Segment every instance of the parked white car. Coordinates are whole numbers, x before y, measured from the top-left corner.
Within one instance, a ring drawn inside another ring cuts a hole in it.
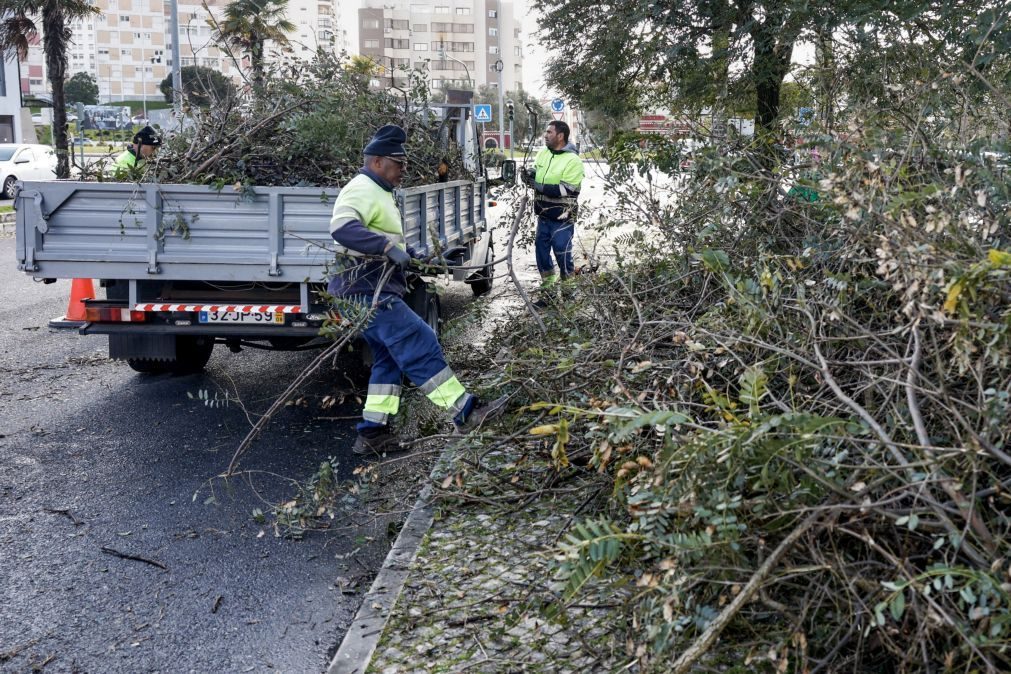
[[[20,180],[51,180],[56,178],[56,171],[57,159],[54,151],[50,146],[34,144],[0,144],[0,184],[3,198],[13,198],[14,188],[15,183]]]

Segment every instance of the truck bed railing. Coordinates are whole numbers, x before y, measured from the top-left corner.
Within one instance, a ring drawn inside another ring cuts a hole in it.
[[[253,187],[237,192],[227,188],[219,191],[207,186],[56,181],[24,182],[16,198],[18,268],[36,277],[275,282],[323,281],[335,256],[328,228],[337,189],[298,187]],[[480,237],[486,226],[486,187],[484,179],[433,184],[397,190],[407,242],[424,255],[466,244]]]

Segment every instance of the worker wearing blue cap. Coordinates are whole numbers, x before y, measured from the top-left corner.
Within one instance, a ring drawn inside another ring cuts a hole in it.
[[[407,139],[405,131],[397,125],[386,125],[379,129],[364,149],[364,165],[357,176],[347,183],[337,196],[330,227],[331,235],[338,245],[338,253],[352,260],[329,281],[328,293],[359,306],[369,306],[378,289],[379,304],[363,335],[374,355],[367,396],[353,451],[359,454],[383,455],[402,450],[401,446],[388,426],[399,409],[404,374],[436,405],[450,412],[458,430],[469,431],[505,410],[506,396],[484,404],[466,390],[446,362],[435,332],[402,299],[407,289],[407,271],[416,254],[406,245],[401,216],[393,191],[400,186],[408,160],[404,145]],[[383,277],[391,265],[392,273],[383,284]]]

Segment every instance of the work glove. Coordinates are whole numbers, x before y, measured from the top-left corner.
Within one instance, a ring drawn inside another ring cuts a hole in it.
[[[386,256],[390,262],[398,267],[401,272],[405,272],[410,264],[412,257],[408,252],[395,245],[386,252]]]
[[[535,169],[526,169],[521,172],[521,178],[524,184],[529,187],[534,187],[535,181]]]

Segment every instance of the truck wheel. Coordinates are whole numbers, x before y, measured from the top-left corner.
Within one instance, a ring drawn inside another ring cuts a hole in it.
[[[438,295],[428,283],[418,285],[407,294],[404,299],[408,306],[426,322],[438,336],[441,332],[441,307]]]
[[[214,344],[214,337],[179,335],[176,339],[176,360],[157,360],[137,358],[127,358],[128,365],[136,372],[148,374],[170,373],[175,374],[190,374],[202,371],[210,358]]]
[[[468,280],[469,283],[475,296],[480,296],[489,292],[493,288],[494,274],[494,267],[492,263],[494,260],[494,251],[493,246],[489,245],[486,256],[486,260],[487,266],[471,275]]]
[[[201,372],[209,361],[215,342],[214,337],[181,335],[176,337],[176,350],[177,354],[172,371],[177,374],[185,374]]]

